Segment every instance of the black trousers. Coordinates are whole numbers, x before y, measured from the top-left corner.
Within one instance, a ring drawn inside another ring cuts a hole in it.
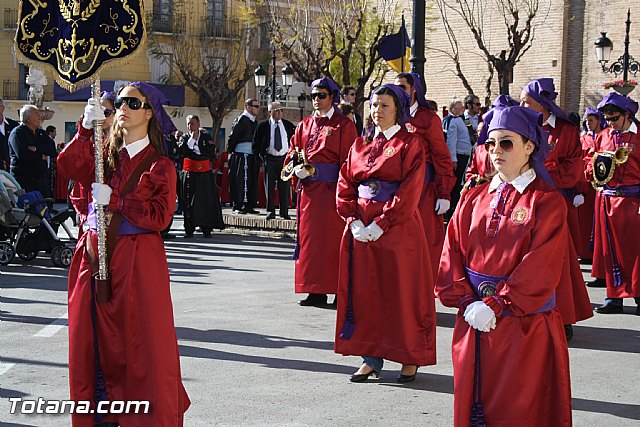
[[[267,212],[275,212],[275,188],[277,183],[279,199],[279,215],[284,216],[288,215],[289,196],[290,188],[290,181],[282,181],[280,178],[281,173],[286,156],[274,156],[267,154],[265,164],[264,185],[266,192]]]
[[[234,209],[242,209],[249,210],[257,207],[258,193],[258,186],[259,164],[256,160],[256,156],[252,154],[232,153],[229,159],[229,177],[231,201]]]
[[[469,161],[470,156],[458,153],[456,156],[457,158],[457,163],[455,171],[456,179],[456,183],[451,193],[451,207],[449,211],[445,214],[446,219],[450,219],[452,216],[455,209],[460,198],[460,193],[464,184],[465,180],[465,176]]]

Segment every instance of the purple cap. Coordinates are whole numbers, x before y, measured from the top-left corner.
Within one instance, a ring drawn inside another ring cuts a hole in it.
[[[413,73],[409,73],[413,78],[414,83],[413,84],[413,88],[416,92],[416,100],[421,107],[425,108],[430,110],[431,108],[429,104],[426,99],[426,92],[422,84],[422,81],[420,75],[412,72]]]
[[[403,87],[398,86],[394,84],[385,84],[373,90],[370,99],[370,107],[371,107],[375,93],[379,89],[384,87],[393,91],[395,95],[399,102],[400,108],[402,112],[400,119],[398,123],[402,128],[406,130],[406,123],[410,120],[411,116],[410,115],[411,99],[409,95]],[[368,136],[375,132],[375,124],[370,125],[372,126],[364,133]]]
[[[615,92],[612,92],[607,94],[597,106],[598,110],[602,110],[606,105],[614,105],[629,113],[630,116],[633,120],[635,115],[638,111],[638,103],[630,98],[626,96],[621,95]]]
[[[532,80],[523,88],[523,91],[556,116],[566,121],[569,121],[567,113],[558,106],[555,102],[558,94],[555,91],[555,86],[552,78],[541,78]]]
[[[159,90],[150,84],[142,82],[134,82],[129,85],[139,89],[146,97],[153,110],[154,116],[159,123],[163,134],[169,134],[177,130],[171,119],[162,106],[171,104],[166,96]]]
[[[508,107],[498,107],[491,110],[494,112],[488,127],[488,134],[495,130],[507,130],[518,133],[527,139],[532,141],[536,147],[531,157],[534,170],[538,176],[554,187],[556,187],[544,164],[544,161],[551,147],[548,143],[548,134],[542,128],[542,114],[521,106],[512,106]]]
[[[604,119],[604,115],[597,109],[593,108],[587,108],[583,116],[582,124],[584,132],[589,132],[589,130],[586,124],[588,115],[592,115],[597,117],[600,123],[602,129],[606,128],[607,127],[607,123]]]
[[[317,86],[323,86],[327,88],[332,95],[334,104],[340,104],[340,87],[333,79],[326,77],[314,80],[311,85],[311,89]]]
[[[493,116],[493,110],[496,108],[503,108],[511,106],[516,106],[519,104],[507,94],[498,95],[492,104],[492,108],[482,116],[482,120],[484,124],[478,136],[477,144],[484,144],[488,136],[488,128]]]
[[[116,94],[110,91],[103,91],[101,94],[100,99],[103,100],[108,100],[113,104],[115,103],[116,95]]]

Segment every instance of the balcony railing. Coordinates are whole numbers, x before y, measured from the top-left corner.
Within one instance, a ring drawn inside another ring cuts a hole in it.
[[[201,35],[205,37],[232,39],[240,37],[240,22],[237,20],[232,20],[216,17],[205,17],[203,19]]]
[[[2,98],[6,100],[27,100],[28,96],[29,86],[25,85],[20,86],[19,81],[11,80],[3,80],[2,85],[2,92],[3,94]]]
[[[6,8],[4,10],[4,23],[3,28],[6,29],[16,29],[17,27],[18,13],[18,9]]]
[[[157,13],[153,12],[147,14],[147,30],[150,32],[157,32],[164,33],[181,34],[185,32],[186,24],[186,18],[185,14],[173,13],[174,14],[164,13]]]

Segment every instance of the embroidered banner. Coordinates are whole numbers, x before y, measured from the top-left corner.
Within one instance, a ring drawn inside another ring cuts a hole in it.
[[[59,84],[70,91],[90,84],[102,67],[116,67],[133,54],[140,52],[146,41],[146,35],[142,0],[20,0],[18,25],[14,42],[15,51],[19,61],[28,65],[47,64],[55,70],[54,76]]]

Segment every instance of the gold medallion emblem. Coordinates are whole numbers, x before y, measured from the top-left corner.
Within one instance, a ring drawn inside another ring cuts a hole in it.
[[[523,224],[527,221],[529,216],[529,212],[527,208],[522,206],[518,207],[516,207],[513,211],[511,215],[511,220],[514,224],[518,225],[522,225]]]
[[[388,157],[392,156],[394,154],[395,150],[393,147],[389,147],[384,150],[383,154]]]
[[[331,129],[326,129],[325,131],[325,135],[327,136],[331,135]]]
[[[408,132],[413,133],[415,132],[416,128],[410,123],[406,123],[405,125],[407,129]]]

